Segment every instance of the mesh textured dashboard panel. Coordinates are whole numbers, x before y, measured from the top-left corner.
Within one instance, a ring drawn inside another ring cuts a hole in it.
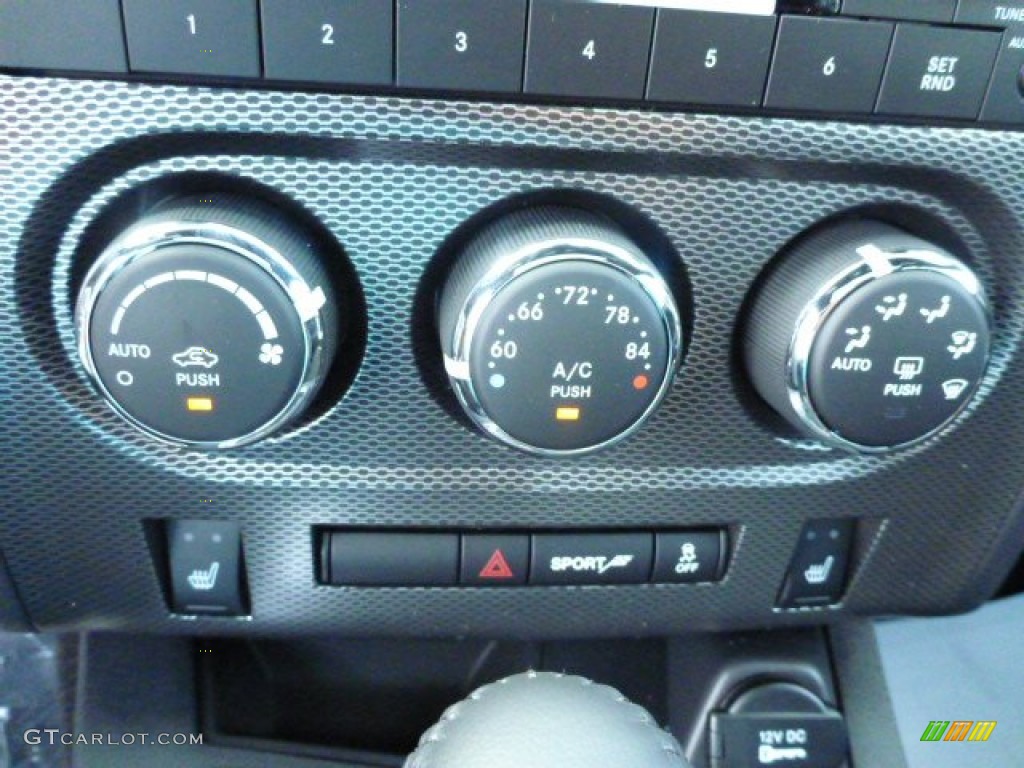
[[[35,623],[44,628],[111,628],[187,632],[493,634],[564,636],[669,633],[686,629],[802,623],[865,613],[954,611],[972,606],[1009,566],[1008,551],[1022,542],[1022,517],[1013,507],[1024,480],[1024,375],[1017,350],[1024,325],[1024,135],[1012,133],[415,100],[46,79],[0,77],[0,451],[0,546]],[[347,396],[313,424],[257,446],[215,456],[156,445],[121,423],[93,394],[73,354],[71,283],[81,235],[107,203],[146,182],[189,171],[211,171],[257,181],[293,199],[319,219],[343,246],[362,283],[369,309],[366,357]],[[412,308],[425,268],[450,231],[480,210],[513,194],[560,187],[600,192],[640,211],[667,233],[685,262],[696,304],[687,364],[662,408],[638,435],[615,449],[582,460],[538,459],[497,446],[450,417],[423,381],[413,350]],[[957,236],[986,282],[997,315],[994,359],[979,399],[946,434],[912,451],[885,458],[854,457],[779,438],[737,389],[732,344],[742,302],[760,271],[789,240],[828,215],[875,204],[901,204],[927,213]],[[735,551],[726,579],[717,585],[494,590],[338,589],[314,584],[313,525],[529,529],[733,526]],[[168,614],[141,520],[178,517],[231,519],[243,522],[253,616],[247,620],[179,619]],[[878,520],[843,605],[823,611],[777,612],[772,607],[803,520],[831,516]]]

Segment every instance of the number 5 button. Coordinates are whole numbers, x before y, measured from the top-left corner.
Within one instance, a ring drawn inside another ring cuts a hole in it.
[[[263,41],[266,76],[272,79],[366,85],[390,85],[392,81],[392,44],[393,10],[390,0],[262,0]]]
[[[521,90],[527,8],[527,0],[398,0],[398,36],[397,83],[403,87],[468,91],[517,92]]]
[[[525,89],[528,93],[590,98],[643,99],[654,18],[654,9],[574,0],[533,0],[530,13]]]
[[[779,109],[867,114],[873,111],[895,26],[891,23],[793,17],[782,18],[765,102],[766,106]]]
[[[684,11],[659,10],[656,26],[654,48],[647,98],[651,100],[684,103],[760,107],[764,90],[776,25],[776,17],[770,17]]]

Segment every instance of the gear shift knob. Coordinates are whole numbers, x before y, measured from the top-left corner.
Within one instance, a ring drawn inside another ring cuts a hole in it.
[[[596,768],[690,768],[676,740],[659,726],[645,709],[631,702],[614,689],[580,677],[530,671],[483,687],[447,710],[442,719],[424,734],[416,751],[407,760],[404,768]]]

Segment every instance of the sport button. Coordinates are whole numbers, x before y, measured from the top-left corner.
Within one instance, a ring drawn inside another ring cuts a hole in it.
[[[653,536],[649,534],[579,534],[575,535],[542,534],[533,536],[530,580],[531,584],[565,585],[598,584],[639,584],[649,582],[653,556]]]

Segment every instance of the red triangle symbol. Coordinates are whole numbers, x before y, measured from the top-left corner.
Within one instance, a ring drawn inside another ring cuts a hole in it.
[[[500,549],[496,549],[484,567],[479,574],[479,578],[484,579],[513,579],[515,576],[504,555]]]

